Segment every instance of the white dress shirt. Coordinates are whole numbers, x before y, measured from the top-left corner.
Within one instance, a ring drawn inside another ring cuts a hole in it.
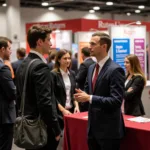
[[[65,72],[61,69],[60,68],[61,75],[62,75],[65,86],[66,96],[66,101],[65,108],[67,109],[71,109],[72,108],[71,97],[70,90],[71,92],[71,84],[69,76],[69,73],[70,75],[69,71]]]

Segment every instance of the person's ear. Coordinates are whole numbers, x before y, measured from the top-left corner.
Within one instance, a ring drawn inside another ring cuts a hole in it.
[[[37,46],[41,46],[43,42],[42,39],[38,39],[36,43],[37,43]]]
[[[2,47],[0,50],[1,52],[5,52],[5,47]]]

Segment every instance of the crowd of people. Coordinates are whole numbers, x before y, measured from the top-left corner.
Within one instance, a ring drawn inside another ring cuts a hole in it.
[[[47,127],[48,140],[46,145],[38,150],[56,150],[63,136],[64,123],[63,119],[64,115],[68,115],[81,112],[88,111],[88,128],[87,141],[89,150],[119,150],[120,146],[120,141],[125,135],[125,129],[121,107],[124,100],[124,113],[128,115],[139,116],[145,115],[145,113],[141,98],[142,92],[146,83],[146,78],[141,68],[138,56],[131,54],[125,57],[124,63],[126,71],[113,61],[108,55],[111,45],[111,39],[109,35],[105,33],[99,32],[94,33],[89,41],[90,47],[84,47],[81,51],[83,61],[77,70],[77,58],[73,61],[71,52],[65,49],[61,49],[58,51],[51,51],[51,34],[52,30],[45,26],[35,25],[29,29],[27,36],[27,40],[31,50],[26,58],[26,50],[22,48],[17,49],[17,56],[18,60],[12,63],[10,62],[11,48],[12,41],[5,37],[0,37],[0,150],[11,150],[13,138],[13,127],[16,117],[20,115],[20,108],[27,66],[32,60],[37,59],[30,67],[28,73],[28,79],[26,85],[26,90],[25,109],[24,114],[33,118],[40,116],[46,125]],[[50,54],[47,60],[42,56],[45,54]],[[72,67],[72,63],[76,64],[76,67]]]

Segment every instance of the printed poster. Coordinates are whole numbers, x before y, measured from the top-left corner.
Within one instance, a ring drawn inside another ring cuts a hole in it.
[[[117,63],[124,69],[125,69],[124,64],[124,60],[126,56],[130,54],[130,40],[126,38],[127,39],[113,39],[113,60]]]
[[[142,38],[138,39],[134,39],[134,53],[139,59],[141,66],[143,70],[144,73],[145,71],[145,40]]]

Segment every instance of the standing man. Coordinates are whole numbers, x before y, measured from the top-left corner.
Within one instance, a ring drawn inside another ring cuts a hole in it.
[[[55,98],[54,97],[51,76],[48,65],[46,64],[47,62],[43,55],[48,53],[51,47],[51,39],[50,37],[51,31],[48,27],[35,25],[30,28],[27,34],[27,40],[29,45],[31,49],[29,54],[25,60],[22,63],[19,68],[17,72],[16,78],[17,94],[17,104],[19,109],[20,107],[21,97],[22,95],[25,77],[25,73],[28,65],[33,59],[38,59],[33,63],[29,69],[26,89],[25,110],[25,115],[30,115],[28,116],[36,117],[40,114],[41,117],[47,126],[48,139],[47,144],[47,145],[42,148],[37,150],[56,150],[60,137],[60,132],[61,132],[59,124],[57,118],[57,114]]]
[[[96,57],[98,63],[90,66],[89,68],[87,80],[85,87],[86,93],[80,90],[76,90],[78,93],[74,95],[76,99],[80,102],[89,102],[88,126],[88,142],[89,150],[120,150],[120,140],[124,135],[124,125],[123,118],[121,112],[121,106],[123,98],[124,92],[125,73],[123,69],[109,58],[108,54],[111,44],[111,40],[108,34],[98,32],[93,34],[90,43],[91,55]]]
[[[16,72],[19,67],[23,61],[26,55],[26,49],[24,48],[18,48],[16,54],[18,60],[14,62],[12,62],[12,66],[14,71],[14,74],[16,74]]]
[[[82,90],[84,90],[84,87],[88,71],[89,66],[93,64],[94,62],[92,58],[90,56],[90,48],[86,47],[82,48],[81,51],[82,58],[84,61],[85,62],[81,63],[76,77],[76,81],[78,85],[78,88]],[[90,102],[82,102],[84,103],[79,103],[80,109],[81,112],[88,111],[89,103]]]
[[[16,93],[16,89],[14,84],[12,78],[11,72],[8,66],[4,65],[4,61],[6,58],[6,60],[10,58],[11,52],[11,42],[8,38],[4,37],[0,37],[0,150],[11,150],[12,146],[13,134],[13,126],[16,118],[15,105],[14,100],[16,99],[15,95]]]

